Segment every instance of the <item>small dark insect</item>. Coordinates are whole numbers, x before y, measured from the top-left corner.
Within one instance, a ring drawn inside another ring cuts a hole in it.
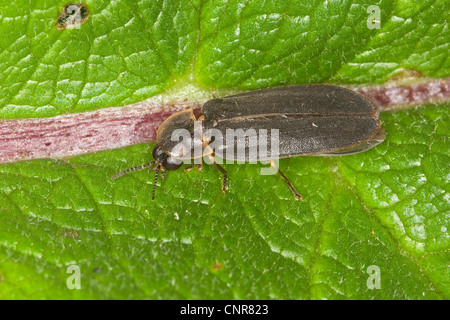
[[[153,187],[152,200],[155,195],[155,188],[159,171],[164,180],[163,170],[177,170],[185,159],[198,159],[205,156],[224,176],[222,191],[227,190],[227,172],[214,160],[215,155],[227,160],[248,161],[269,161],[271,165],[282,178],[293,193],[296,199],[302,198],[288,179],[278,168],[274,161],[273,144],[269,146],[268,141],[277,138],[277,158],[284,158],[302,155],[331,155],[340,156],[358,153],[370,149],[383,141],[385,136],[384,130],[380,129],[381,123],[374,105],[368,98],[348,89],[331,85],[304,85],[279,87],[259,90],[211,100],[205,103],[202,108],[202,115],[196,118],[192,109],[185,110],[172,115],[161,124],[157,131],[157,144],[153,150],[154,161],[119,173],[112,178],[116,178],[126,173],[154,166],[156,173]],[[180,149],[180,140],[174,138],[175,133],[181,129],[188,133],[189,142]],[[209,133],[214,130],[221,135],[239,131],[244,134],[234,136],[233,139],[221,140]],[[262,131],[267,135],[265,141],[258,136]],[[244,152],[233,152],[241,147]],[[200,146],[201,153],[194,151]]]
[[[92,270],[93,272],[94,273],[98,274],[99,273],[103,270],[102,269],[101,267],[97,267]]]
[[[60,15],[57,19],[56,29],[60,29],[73,28],[81,25],[87,20],[89,16],[89,12],[85,4],[78,4],[70,3],[65,5]]]

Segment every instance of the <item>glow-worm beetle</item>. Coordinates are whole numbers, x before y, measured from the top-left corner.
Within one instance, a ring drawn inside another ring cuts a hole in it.
[[[217,144],[216,140],[213,147],[208,147],[211,143],[210,137],[204,133],[213,128],[224,135],[229,130],[242,130],[255,133],[262,129],[270,130],[277,129],[279,134],[278,159],[302,155],[347,155],[361,152],[370,149],[383,141],[385,136],[384,130],[380,129],[381,124],[374,104],[367,98],[349,89],[332,85],[302,85],[278,87],[253,91],[207,101],[202,108],[202,115],[197,118],[192,108],[177,113],[166,119],[157,130],[157,144],[153,150],[154,161],[144,165],[128,169],[113,176],[116,178],[126,173],[154,166],[156,173],[153,187],[152,200],[155,195],[155,188],[159,171],[164,180],[163,170],[177,170],[186,157],[193,159],[195,152],[180,154],[179,141],[172,139],[174,131],[178,129],[185,129],[192,137],[189,148],[193,150],[200,145],[203,151],[200,156],[208,156],[211,162],[224,176],[222,191],[227,189],[227,172],[213,159],[218,152],[223,159],[244,161],[255,160],[268,160],[292,191],[296,199],[301,199],[301,196],[272,160],[273,154],[266,147],[263,153],[259,150],[252,153],[251,141],[260,141],[249,135]],[[231,149],[235,150],[239,143],[244,144],[246,149],[244,158],[233,152],[227,152]],[[201,120],[200,136],[195,136],[193,124]]]

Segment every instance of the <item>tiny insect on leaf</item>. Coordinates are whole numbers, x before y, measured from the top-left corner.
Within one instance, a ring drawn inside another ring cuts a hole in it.
[[[222,188],[223,193],[228,188],[227,183],[228,175],[215,158],[241,162],[269,161],[275,172],[281,176],[293,193],[296,199],[302,198],[289,180],[279,169],[274,159],[306,155],[335,156],[347,155],[365,151],[381,143],[385,136],[374,103],[363,95],[342,87],[331,85],[304,85],[279,87],[253,91],[207,101],[202,108],[202,114],[196,118],[192,109],[183,110],[167,118],[157,130],[157,144],[153,151],[154,162],[149,164],[129,169],[117,174],[115,178],[125,173],[156,165],[155,187],[159,171],[178,169],[181,165],[181,160],[205,158],[221,172],[224,178]],[[184,141],[180,145],[180,136]],[[213,139],[210,132],[215,132]],[[153,188],[153,199],[156,192]]]

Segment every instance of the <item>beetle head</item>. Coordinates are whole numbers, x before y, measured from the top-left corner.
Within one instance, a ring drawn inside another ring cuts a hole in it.
[[[152,153],[153,157],[158,165],[167,170],[175,170],[179,168],[181,166],[182,162],[175,159],[166,154],[157,144],[153,149]]]
[[[179,162],[165,153],[157,144],[153,149],[152,154],[155,161],[154,162],[158,165],[154,168],[155,172],[155,175],[152,194],[152,200],[154,200],[155,194],[155,189],[158,177],[159,172],[161,171],[161,176],[163,180],[164,178],[163,170],[175,170],[179,168],[183,162]]]
[[[153,169],[155,172],[155,176],[152,195],[152,200],[154,200],[155,194],[155,189],[159,173],[161,172],[162,179],[164,179],[163,170],[176,170],[181,166],[182,162],[175,159],[166,154],[157,144],[153,149],[152,153],[154,161],[143,165],[131,168],[121,172],[113,176],[113,180],[129,172],[140,170],[157,165]]]

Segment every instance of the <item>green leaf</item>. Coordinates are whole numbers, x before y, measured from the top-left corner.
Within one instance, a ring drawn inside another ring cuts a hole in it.
[[[111,177],[120,170],[149,162],[153,145],[141,145],[64,160],[42,160],[0,165],[0,298],[63,299],[81,298],[220,299],[446,299],[450,298],[449,251],[449,103],[380,114],[388,137],[381,145],[364,153],[345,157],[298,157],[280,160],[280,168],[305,198],[297,202],[279,176],[260,176],[261,165],[224,165],[229,174],[229,192],[221,194],[221,173],[206,164],[202,171],[168,172],[164,182],[158,181],[155,201],[151,200],[154,176],[152,171],[135,172],[112,181]],[[58,30],[55,22],[66,2],[28,1],[0,2],[0,113],[5,118],[40,117],[134,103],[171,88],[177,80],[178,89],[191,85],[214,89],[232,87],[248,89],[287,84],[315,82],[382,82],[404,68],[415,69],[428,76],[446,77],[450,74],[448,21],[450,9],[449,1],[380,1],[381,29],[367,29],[368,2],[280,1],[210,1],[200,2],[170,1],[86,1],[91,17],[78,28]],[[72,272],[70,266],[79,268],[81,289],[70,289]],[[378,275],[380,288],[373,288]]]

